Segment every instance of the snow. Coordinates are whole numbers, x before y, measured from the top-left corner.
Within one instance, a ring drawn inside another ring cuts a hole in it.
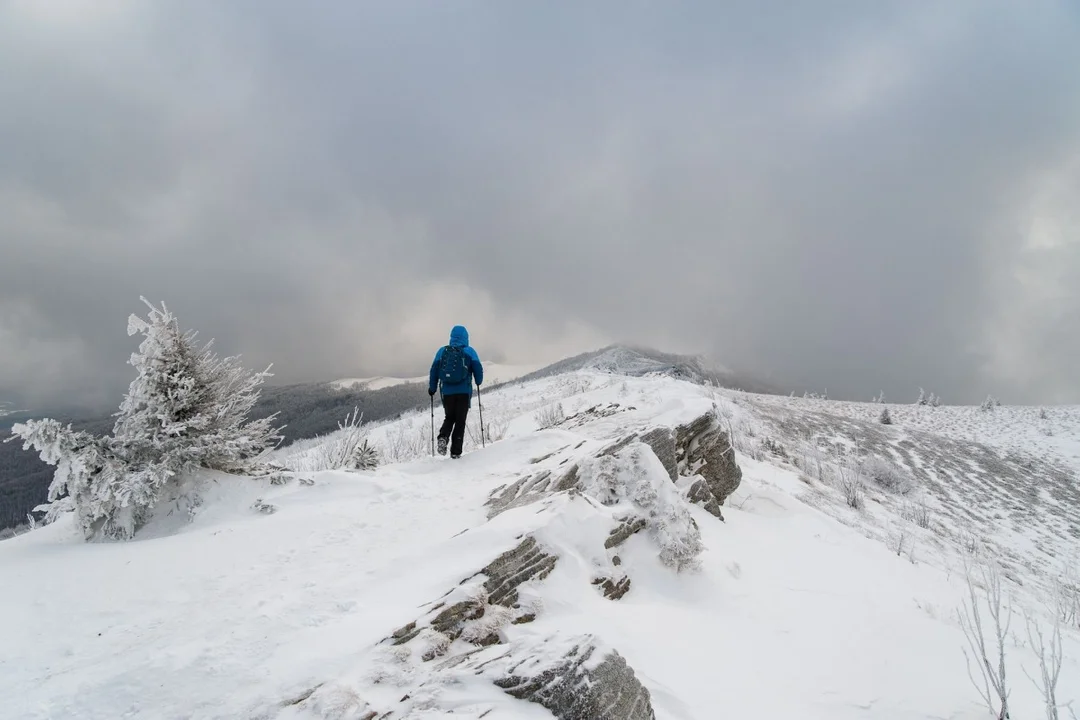
[[[648,690],[660,720],[710,720],[717,717],[790,718],[985,718],[966,670],[956,612],[967,590],[957,562],[964,532],[974,529],[1007,550],[1017,607],[1009,653],[1013,717],[1040,717],[1042,699],[1023,671],[1037,675],[1037,664],[1024,636],[1022,609],[1038,614],[1037,591],[1050,571],[1079,549],[1066,506],[1046,493],[1032,526],[1022,532],[1005,522],[966,523],[967,511],[990,518],[1030,495],[1026,486],[1002,488],[981,479],[987,456],[973,454],[948,467],[956,481],[938,488],[907,466],[921,489],[904,498],[868,484],[866,509],[855,511],[803,461],[805,429],[844,440],[842,421],[876,421],[878,406],[731,393],[662,377],[628,377],[583,371],[484,393],[484,418],[497,437],[481,449],[473,432],[460,461],[431,455],[427,412],[371,427],[370,439],[397,461],[363,473],[301,471],[286,485],[211,473],[194,480],[200,503],[181,496],[130,542],[84,543],[69,517],[0,543],[5,588],[0,597],[0,718],[263,718],[273,720],[364,717],[365,708],[390,709],[410,693],[410,718],[544,718],[551,713],[501,692],[479,666],[511,648],[543,648],[553,654],[571,638],[590,635],[622,655]],[[523,587],[522,601],[538,608],[535,622],[500,628],[508,644],[486,648],[460,667],[439,671],[390,651],[380,641],[426,613],[446,592],[474,593],[475,580],[461,584],[528,533],[560,559],[548,577]],[[936,408],[890,405],[894,421],[881,442],[915,464],[936,465],[933,442],[969,442],[971,432],[992,448],[1028,453],[1077,470],[1078,408],[1048,408],[1054,435],[1042,434],[1037,408]],[[736,436],[743,483],[724,506],[724,523],[681,499],[655,459],[631,444],[614,461],[590,462],[597,450],[631,432],[689,421],[715,405]],[[648,514],[651,502],[678,528],[684,514],[700,528],[699,569],[678,571],[663,560],[663,532],[638,532],[617,550],[632,589],[617,602],[605,598],[590,581],[608,564],[602,540],[628,509]],[[573,461],[585,468],[585,493],[555,495],[488,517],[489,493],[535,472],[564,468]],[[1080,632],[1067,627],[1058,699],[1080,701]],[[934,511],[931,528],[904,526],[901,510],[917,497]],[[559,402],[568,420],[540,431],[536,415]],[[600,503],[603,471],[621,478],[621,491]],[[914,541],[914,551],[897,552],[891,544],[902,526]],[[786,447],[787,460],[766,450],[766,440]],[[269,515],[252,508],[257,499],[273,507]]]
[[[405,378],[389,376],[379,376],[359,378],[347,378],[334,381],[330,384],[337,389],[354,389],[377,390],[409,383],[427,383],[428,379],[426,375],[409,378]],[[516,379],[540,369],[542,365],[523,365],[492,363],[484,363],[484,383],[487,388]]]

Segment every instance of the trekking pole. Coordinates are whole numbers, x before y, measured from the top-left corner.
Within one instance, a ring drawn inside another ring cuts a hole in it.
[[[486,447],[486,442],[483,419],[482,403],[480,393],[480,387],[478,383],[477,388],[477,394],[480,422],[481,435],[482,443],[482,447]]]
[[[434,418],[434,400],[433,395],[430,396],[431,406],[431,440],[432,456],[435,457],[435,441]]]

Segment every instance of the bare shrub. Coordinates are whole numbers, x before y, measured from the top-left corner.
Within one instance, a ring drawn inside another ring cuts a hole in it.
[[[1068,623],[1070,616],[1075,617],[1077,597],[1075,585],[1071,585],[1067,579],[1073,576],[1072,563],[1067,563],[1063,577],[1055,578],[1051,590],[1048,607],[1052,620],[1049,632],[1045,633],[1037,620],[1026,613],[1027,637],[1031,648],[1038,658],[1039,666],[1039,677],[1034,679],[1025,667],[1024,672],[1040,692],[1043,699],[1045,716],[1049,720],[1059,720],[1061,708],[1066,708],[1072,718],[1077,718],[1071,702],[1059,703],[1057,699],[1057,686],[1063,662],[1062,626]]]
[[[1053,594],[1055,598],[1055,609],[1063,624],[1080,629],[1080,578],[1077,574],[1075,559],[1066,564],[1064,573],[1055,579],[1053,585]]]
[[[910,536],[907,523],[902,523],[899,528],[892,535],[890,545],[899,558],[905,549],[909,544]]]
[[[339,423],[339,432],[314,450],[313,465],[310,470],[374,469],[378,464],[378,454],[368,441],[366,430],[362,424],[362,417],[356,407],[353,412],[345,418],[344,423]]]
[[[388,462],[393,463],[406,462],[430,453],[430,443],[429,430],[423,426],[414,426],[410,423],[402,422],[387,429],[386,437],[380,448],[382,457]]]
[[[592,385],[590,378],[576,375],[569,375],[561,383],[568,395],[573,395],[586,393],[591,389]]]
[[[1002,579],[999,568],[993,562],[981,564],[978,579],[965,556],[965,573],[969,599],[964,601],[962,610],[956,611],[971,652],[964,648],[969,678],[992,715],[999,720],[1009,719],[1008,701],[1010,692],[1008,688],[1005,659],[1006,655],[1005,643],[1012,617],[1012,606],[1003,601]],[[988,643],[984,631],[982,614],[980,610],[980,593],[983,597],[991,622],[992,644]],[[971,667],[973,660],[981,673],[978,680]],[[981,588],[977,588],[981,579]]]
[[[1025,673],[1041,693],[1047,720],[1059,720],[1059,709],[1064,706],[1058,704],[1056,694],[1057,685],[1061,669],[1063,656],[1062,649],[1061,622],[1056,613],[1048,637],[1044,633],[1038,622],[1029,615],[1026,619],[1027,636],[1031,647],[1039,659],[1040,678],[1034,679],[1025,669]]]
[[[766,437],[763,441],[762,446],[764,450],[779,458],[788,459],[788,453],[782,444],[771,437]]]
[[[863,463],[863,473],[878,486],[891,493],[906,494],[914,488],[914,481],[903,469],[883,458],[876,456],[871,456]]]
[[[973,557],[979,557],[982,553],[984,547],[984,543],[981,538],[972,531],[968,530],[963,532],[960,537],[963,551],[966,555]]]
[[[466,429],[467,434],[471,442],[475,446],[481,446],[482,444],[496,442],[503,439],[508,428],[508,422],[500,417],[485,417],[481,435],[481,426],[477,423],[471,423],[467,424]]]
[[[865,501],[864,484],[859,463],[854,461],[846,461],[838,464],[836,478],[838,486],[843,494],[846,504],[850,507],[857,510],[864,508]]]
[[[904,505],[900,513],[904,519],[913,523],[919,527],[925,529],[929,529],[931,524],[930,514],[924,500],[921,499],[917,502],[909,502]]]
[[[548,405],[542,408],[534,414],[534,418],[540,429],[548,429],[556,426],[565,420],[565,412],[561,403],[556,403],[553,405]]]

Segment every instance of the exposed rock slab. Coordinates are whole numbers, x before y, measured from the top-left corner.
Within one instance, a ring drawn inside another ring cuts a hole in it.
[[[724,520],[720,505],[713,492],[704,478],[699,478],[689,487],[686,494],[689,501],[700,505],[708,512],[722,521]]]
[[[545,469],[520,479],[508,485],[500,487],[491,493],[485,505],[488,509],[487,514],[489,519],[505,511],[541,500],[557,492],[569,490],[577,486],[578,465],[574,464],[556,471]]]
[[[626,541],[631,536],[647,528],[648,523],[645,518],[638,516],[629,516],[621,520],[619,525],[614,528],[605,542],[605,549],[611,549],[617,547]]]
[[[542,580],[547,577],[556,565],[556,556],[544,552],[532,536],[527,536],[517,547],[504,553],[482,570],[483,574],[487,576],[484,587],[488,594],[488,602],[506,607],[515,607],[519,599],[518,589],[523,583],[533,579]]]
[[[676,437],[673,429],[668,427],[656,427],[642,434],[640,440],[650,446],[667,471],[672,482],[676,482],[678,478],[678,470]]]
[[[631,582],[628,576],[622,575],[616,578],[612,577],[598,577],[593,579],[593,584],[599,586],[605,597],[612,600],[616,600],[620,599],[630,590]]]
[[[598,451],[565,467],[541,470],[494,490],[486,503],[489,518],[507,510],[536,502],[558,492],[581,488],[581,462],[619,455],[636,441],[649,447],[663,466],[669,479],[674,483],[681,477],[701,476],[686,490],[686,498],[723,521],[721,506],[741,484],[742,474],[729,438],[712,412],[701,415],[689,422],[674,428],[663,426],[651,428],[643,433],[631,433],[614,440]],[[603,412],[615,412],[617,407],[601,408],[597,405],[589,414],[603,417]],[[539,462],[553,458],[554,453],[535,460]],[[570,458],[565,458],[562,463],[570,463]]]
[[[453,641],[463,640],[475,646],[483,647],[501,642],[500,628],[508,624],[518,624],[535,619],[535,614],[520,607],[519,588],[525,583],[532,580],[542,581],[555,568],[557,557],[542,550],[533,536],[527,536],[514,548],[501,554],[478,573],[462,581],[462,585],[480,576],[486,577],[478,593],[468,594],[459,589],[450,591],[443,599],[457,595],[461,598],[451,602],[438,602],[427,615],[395,631],[384,641],[394,646],[405,645],[421,638],[426,645],[421,658],[426,662],[445,653]]]
[[[700,475],[705,481],[707,487],[694,490],[695,500],[709,508],[708,494],[715,500],[717,510],[741,484],[742,473],[735,458],[735,454],[728,435],[721,428],[719,422],[712,413],[706,413],[692,421],[675,429],[676,459],[679,475],[686,476]],[[718,512],[709,511],[719,517]]]
[[[506,668],[503,676],[495,680],[495,684],[513,697],[536,703],[546,708],[559,720],[655,720],[650,694],[637,678],[623,657],[613,650],[601,651],[594,637],[586,636],[573,640],[567,651],[554,659],[540,654],[513,663]]]

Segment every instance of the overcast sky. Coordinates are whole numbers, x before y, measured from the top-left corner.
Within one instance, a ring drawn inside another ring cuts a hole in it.
[[[637,341],[675,352],[701,352],[790,387],[866,399],[883,389],[890,400],[913,401],[920,385],[952,402],[977,402],[991,392],[1008,402],[1080,402],[1080,6],[1074,0],[813,2],[300,2],[279,0],[0,0],[0,397],[26,404],[65,401],[117,403],[132,375],[126,317],[144,310],[138,297],[167,302],[183,323],[258,369],[273,361],[280,382],[422,371],[454,323],[465,323],[482,358],[520,363],[551,360],[613,341]]]

